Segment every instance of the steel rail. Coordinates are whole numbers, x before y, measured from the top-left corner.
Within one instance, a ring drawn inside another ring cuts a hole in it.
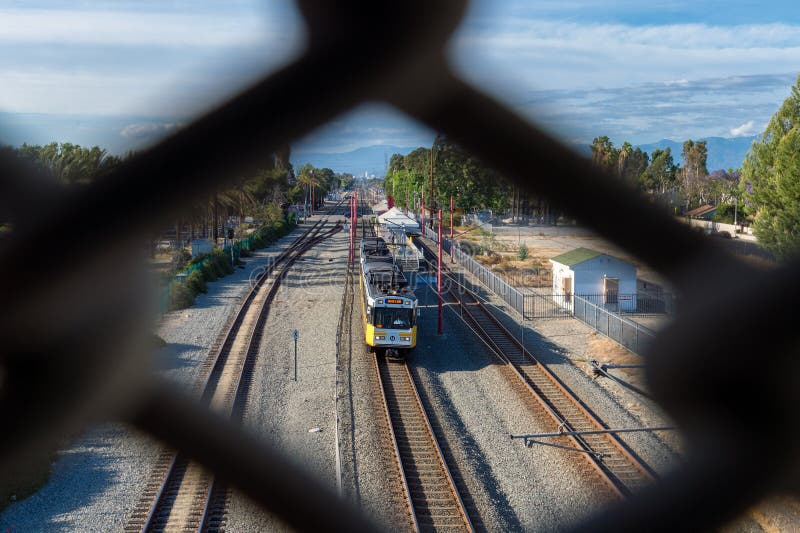
[[[203,373],[200,379],[196,380],[192,388],[193,394],[198,400],[202,398],[208,386],[214,369],[229,350],[245,316],[256,294],[265,275],[285,258],[292,248],[296,246],[314,230],[320,222],[319,221],[299,235],[274,261],[268,262],[268,268],[257,278],[256,282],[243,299],[235,315],[225,331],[223,340],[214,352],[212,357],[207,359],[202,365]],[[178,454],[172,450],[164,449],[159,455],[157,465],[151,474],[144,491],[143,496],[135,508],[125,528],[126,531],[143,531],[151,521],[156,510],[156,504],[164,493],[169,479],[177,464]]]
[[[342,296],[336,333],[336,346],[334,376],[334,404],[335,440],[335,466],[336,472],[337,492],[340,497],[343,497],[342,468],[340,442],[339,392],[340,378],[340,358],[343,339],[342,338],[345,328],[350,333],[350,337],[348,344],[352,343],[352,325],[348,323],[345,327],[345,317],[349,301],[349,306],[354,305],[353,277],[350,263],[347,261],[345,267],[345,283]]]
[[[259,306],[256,317],[246,334],[245,348],[238,363],[238,368],[234,373],[235,378],[224,399],[224,416],[230,418],[238,395],[247,360],[253,352],[253,342],[267,315],[269,306],[282,278],[297,258],[324,238],[341,229],[340,223],[321,236],[319,234],[328,219],[323,219],[318,221],[300,236],[270,264],[270,268],[261,275],[242,303],[233,322],[228,330],[225,340],[215,354],[209,370],[194,389],[200,392],[203,403],[207,405],[211,402],[212,390],[216,388],[212,381],[214,374],[221,374],[244,320],[267,278],[277,266],[280,270]],[[176,484],[176,475],[182,477],[197,472],[196,466],[177,453],[165,451],[154,474],[156,478],[160,477],[161,481],[154,493],[147,513],[142,513],[140,504],[135,511],[125,530],[130,531],[158,530],[160,525],[153,522],[165,513],[159,510],[159,505],[171,505],[175,502],[162,502],[169,484]],[[190,512],[191,520],[199,522],[199,528],[206,523],[214,486],[214,479],[198,473],[196,478],[200,484],[199,488],[190,486],[184,487],[183,480],[178,481],[179,491],[203,491],[203,485],[208,485],[200,505],[196,496],[194,507],[202,507],[201,512]],[[169,466],[162,472],[165,454],[172,454]],[[181,496],[177,492],[174,496],[175,501]],[[151,491],[153,484],[149,482]]]
[[[424,408],[412,376],[405,361],[393,360],[376,353],[374,361],[393,444],[394,451],[403,481],[408,508],[417,531],[434,531],[440,529],[474,531],[470,518],[444,458]]]
[[[483,337],[496,348],[495,353],[505,363],[511,365],[516,375],[558,425],[568,431],[566,436],[587,453],[583,454],[613,492],[622,497],[626,497],[655,478],[654,472],[622,441],[613,434],[605,434],[600,436],[571,434],[592,428],[602,430],[609,429],[590,408],[559,378],[545,365],[541,364],[493,314],[474,292],[455,279],[452,270],[443,263],[443,272],[450,281],[447,291],[461,307]],[[435,251],[422,239],[416,239],[429,255],[435,257]]]

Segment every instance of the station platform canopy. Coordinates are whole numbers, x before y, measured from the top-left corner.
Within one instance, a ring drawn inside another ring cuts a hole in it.
[[[382,226],[386,226],[386,229],[400,231],[404,226],[407,233],[420,233],[420,226],[418,222],[409,216],[405,215],[402,210],[396,207],[394,207],[386,212],[378,216],[378,223]]]

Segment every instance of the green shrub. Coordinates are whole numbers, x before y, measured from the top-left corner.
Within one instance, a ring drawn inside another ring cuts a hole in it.
[[[200,270],[202,271],[205,281],[210,282],[216,281],[218,278],[217,272],[210,260],[203,263]]]
[[[207,293],[207,286],[202,272],[198,269],[190,273],[185,280],[184,284],[191,290],[192,294],[196,295],[200,293]]]
[[[172,283],[170,290],[170,310],[182,309],[193,305],[194,301],[194,296],[190,289],[183,283]]]
[[[525,243],[521,243],[519,247],[518,252],[518,257],[520,261],[523,261],[528,257],[529,253],[527,245]]]
[[[234,272],[234,268],[231,263],[230,250],[227,253],[221,250],[215,250],[212,255],[212,258],[219,273],[219,277],[223,277],[230,274]]]

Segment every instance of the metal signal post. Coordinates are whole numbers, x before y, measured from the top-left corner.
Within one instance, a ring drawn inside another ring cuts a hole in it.
[[[443,312],[442,289],[442,269],[443,265],[442,258],[442,210],[438,209],[438,258],[437,281],[438,303],[438,327],[437,334],[440,335],[443,333]]]

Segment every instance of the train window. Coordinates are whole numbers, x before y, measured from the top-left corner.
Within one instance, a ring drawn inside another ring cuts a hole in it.
[[[411,327],[413,319],[413,314],[411,310],[406,309],[384,308],[377,308],[375,314],[375,323],[383,327],[390,329],[407,329]]]

